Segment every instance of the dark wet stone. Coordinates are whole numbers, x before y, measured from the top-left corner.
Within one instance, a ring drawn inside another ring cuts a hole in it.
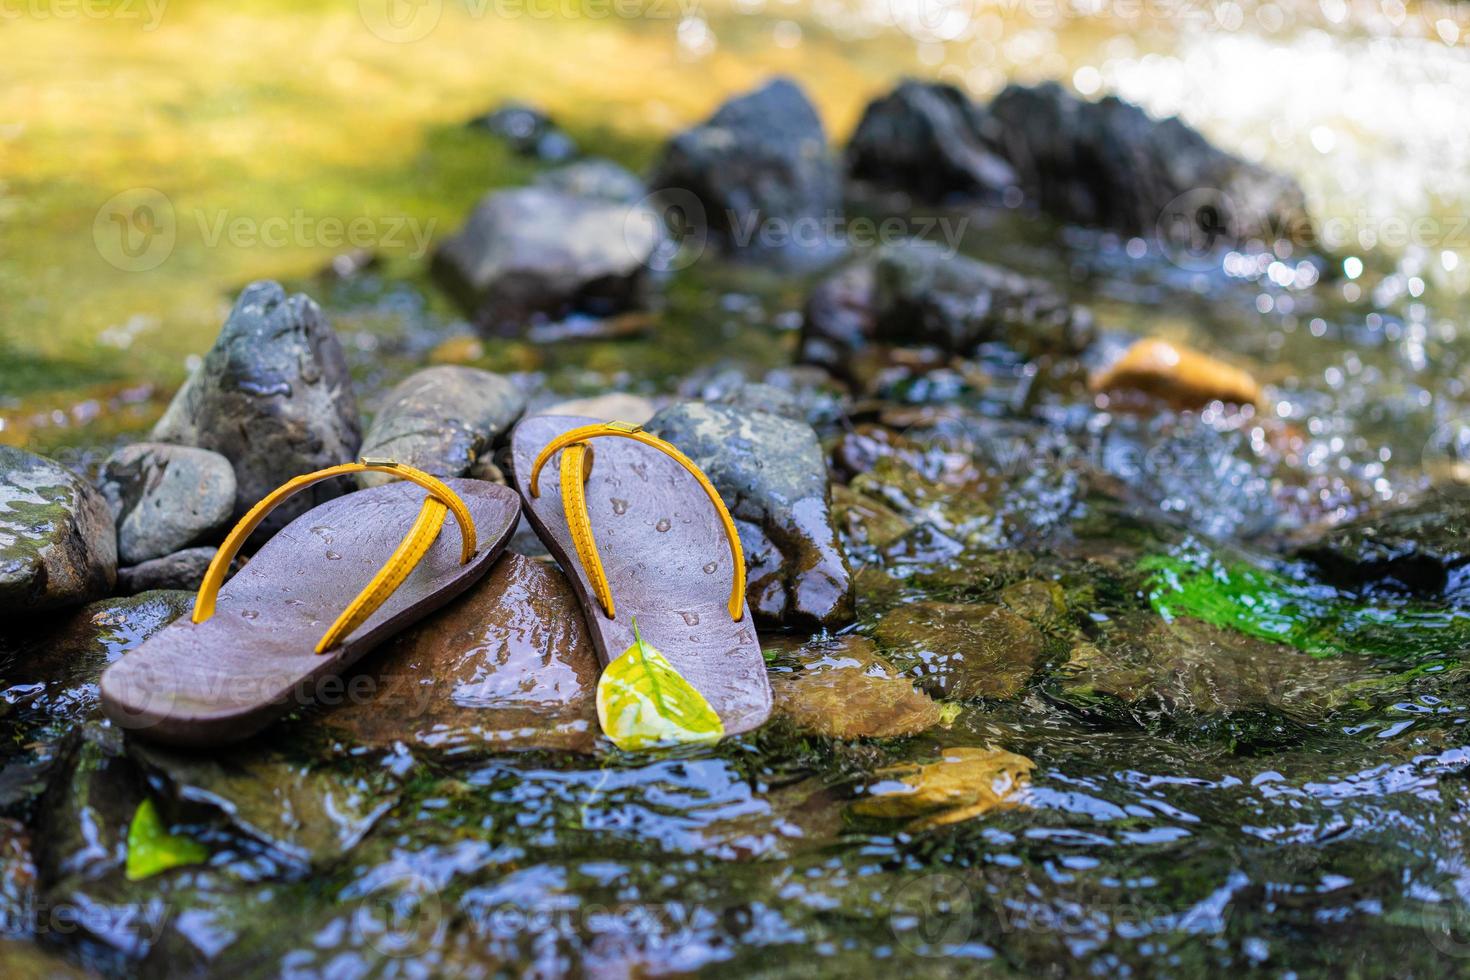
[[[1006,700],[1022,692],[1041,658],[1045,641],[1034,625],[1012,612],[997,605],[975,605],[926,601],[903,606],[883,616],[874,627],[874,636],[891,661],[933,695],[955,699],[989,698]]]
[[[251,506],[292,477],[355,459],[361,439],[357,408],[344,354],[336,336],[317,304],[304,294],[289,295],[275,282],[259,281],[243,289],[216,342],[175,397],[151,434],[158,441],[198,447],[220,453],[232,463],[236,479],[235,518],[241,517]],[[270,534],[303,512],[343,491],[345,481],[326,481],[284,502],[261,525]]]
[[[507,101],[488,112],[471,120],[468,124],[471,128],[483,130],[501,139],[517,154],[549,162],[561,162],[575,157],[578,151],[570,137],[560,130],[546,113],[536,107],[516,101]]]
[[[154,591],[127,598],[110,598],[90,603],[52,622],[48,622],[23,633],[12,633],[0,641],[0,673],[3,677],[4,699],[9,705],[5,728],[29,740],[34,737],[35,727],[48,722],[72,724],[99,716],[98,679],[105,668],[169,623],[192,610],[194,595],[183,591]]]
[[[1001,590],[1000,600],[1006,607],[1034,624],[1044,626],[1059,623],[1068,611],[1063,588],[1056,582],[1033,579],[1026,579],[1008,585]]]
[[[36,943],[18,939],[0,939],[0,962],[7,980],[86,980],[98,977],[96,973],[67,961],[43,948]]]
[[[598,158],[591,158],[574,162],[547,172],[536,178],[536,185],[576,196],[629,204],[637,202],[648,193],[641,179],[625,168],[609,160]]]
[[[250,744],[204,755],[162,748],[135,739],[127,743],[128,754],[151,775],[166,799],[176,806],[198,806],[221,815],[236,831],[269,847],[284,860],[303,866],[322,866],[348,853],[398,800],[397,778],[384,767],[362,776],[340,772],[330,766],[295,762],[272,749]]]
[[[117,591],[124,595],[133,595],[151,590],[170,589],[197,591],[217,550],[215,547],[200,547],[185,550],[118,569]]]
[[[648,185],[663,196],[670,212],[676,209],[708,234],[708,245],[720,252],[791,267],[810,267],[834,260],[846,247],[836,236],[842,213],[840,178],[818,114],[801,89],[789,79],[778,78],[751,92],[726,102],[707,121],[672,138]],[[703,215],[688,213],[697,204]]]
[[[806,413],[794,394],[768,384],[756,382],[743,384],[732,389],[719,398],[718,402],[742,409],[768,412],[795,421],[806,423]]]
[[[871,737],[884,738],[917,734],[939,723],[940,706],[913,686],[910,680],[901,676],[894,667],[878,655],[870,639],[849,635],[806,652],[800,672],[773,677],[774,713],[789,719],[800,732],[844,739]]]
[[[108,593],[115,583],[117,552],[115,523],[103,497],[79,476],[51,460],[16,448],[0,445],[0,617],[77,604]]]
[[[122,869],[125,865],[128,827],[145,791],[137,773],[123,754],[121,732],[105,724],[89,723],[76,729],[68,740],[42,803],[39,825],[49,829],[36,840],[36,857],[42,885],[48,900]]]
[[[463,228],[436,251],[431,269],[436,277],[486,332],[517,335],[538,319],[556,319],[573,313],[606,316],[642,306],[646,300],[648,264],[664,235],[655,214],[639,206],[585,198],[544,188],[532,187],[492,192],[477,205]]]
[[[994,198],[1016,183],[1016,174],[998,151],[999,125],[961,91],[948,84],[905,80],[889,93],[869,103],[847,147],[848,175],[882,188],[902,190],[920,201],[939,201],[955,196]]]
[[[204,541],[227,525],[235,508],[237,482],[229,460],[217,453],[198,448],[160,443],[143,443],[126,446],[105,460],[97,483],[117,523],[118,561],[128,566],[162,557]]]
[[[507,552],[484,579],[448,607],[389,642],[373,662],[371,673],[349,680],[346,690],[362,692],[320,718],[320,723],[353,742],[375,746],[405,745],[455,754],[537,748],[590,752],[599,731],[594,694],[601,669],[578,603],[565,576],[552,565]]]
[[[525,409],[526,395],[506,377],[475,368],[447,365],[421,369],[392,388],[384,397],[362,443],[362,456],[389,457],[440,478],[466,475],[472,467],[516,421]],[[361,474],[356,478],[360,486],[374,486],[392,479],[384,474]]]
[[[1221,228],[1220,247],[1244,246],[1251,238],[1274,240],[1278,234],[1300,240],[1311,231],[1303,193],[1296,181],[1214,147],[1203,136],[1176,118],[1153,120],[1140,108],[1112,97],[1089,103],[1051,82],[1033,87],[1010,85],[993,100],[988,111],[1001,126],[1000,147],[1020,178],[1022,189],[1043,209],[1065,221],[1113,229],[1126,234],[1154,236],[1169,209],[1182,207],[1182,215],[1211,224],[1195,232]],[[1180,198],[1190,193],[1200,200]]]
[[[1050,285],[967,257],[950,253],[933,243],[914,242],[888,246],[819,282],[807,301],[798,357],[865,387],[873,372],[866,362],[883,354],[883,347],[932,348],[942,354],[972,355],[982,343],[1000,342],[1028,358],[1079,353],[1093,336],[1092,317],[1087,309],[1073,306]]]
[[[31,911],[35,908],[37,885],[37,870],[32,851],[32,834],[22,822],[10,818],[0,818],[0,926],[5,934],[29,928]],[[0,964],[6,964],[5,976],[12,977],[4,949],[0,946]]]
[[[1453,487],[1437,489],[1409,506],[1379,514],[1370,515],[1339,526],[1316,543],[1301,549],[1300,555],[1316,563],[1329,581],[1341,587],[1356,589],[1369,585],[1425,597],[1470,598],[1470,491]]]
[[[646,428],[677,446],[707,474],[735,518],[746,554],[748,578],[747,598],[758,624],[799,628],[830,627],[850,622],[854,614],[853,581],[843,552],[837,541],[829,507],[826,468],[821,448],[811,426],[767,412],[699,402],[681,402],[659,412]]]
[[[849,555],[862,548],[882,549],[911,530],[913,525],[890,508],[841,484],[832,486],[832,510],[834,523],[842,537]]]

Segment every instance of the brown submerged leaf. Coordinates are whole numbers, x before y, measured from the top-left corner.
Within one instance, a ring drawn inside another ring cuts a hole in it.
[[[879,771],[878,776],[886,778],[869,787],[872,795],[853,804],[853,812],[863,816],[886,818],[913,818],[905,830],[920,831],[963,821],[999,808],[1019,805],[1018,794],[1028,783],[1034,763],[1023,756],[1002,750],[965,747],[945,748],[940,760],[915,766],[900,766]]]

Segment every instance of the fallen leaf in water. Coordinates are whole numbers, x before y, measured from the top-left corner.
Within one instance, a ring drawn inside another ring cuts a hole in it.
[[[1156,396],[1180,408],[1201,408],[1213,401],[1245,405],[1258,405],[1264,397],[1260,386],[1250,374],[1236,367],[1185,346],[1158,339],[1145,339],[1132,344],[1120,359],[1092,380],[1091,387],[1094,392],[1133,390]]]
[[[723,723],[702,694],[685,679],[659,651],[642,640],[634,622],[634,641],[625,652],[607,666],[599,679],[596,698],[598,715],[604,733],[622,750],[637,750],[659,745],[714,742],[724,735]]]
[[[174,867],[203,863],[208,857],[208,850],[200,843],[188,837],[170,833],[162,821],[152,798],[143,801],[138,807],[129,826],[125,874],[128,880],[135,881],[147,878]]]
[[[916,831],[963,821],[998,808],[1016,806],[1019,791],[1027,785],[1034,763],[1025,757],[999,749],[954,747],[945,749],[939,761],[913,766],[900,766],[878,771],[879,780],[869,787],[870,796],[854,804],[853,811],[862,816],[889,818],[914,818],[905,829]]]

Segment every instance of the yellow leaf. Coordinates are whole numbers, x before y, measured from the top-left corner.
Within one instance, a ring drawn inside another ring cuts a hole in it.
[[[881,780],[869,787],[870,796],[854,804],[853,811],[863,816],[913,819],[906,829],[917,831],[961,821],[1001,807],[1015,806],[1018,792],[1027,785],[1034,764],[1025,757],[1001,750],[957,747],[946,749],[941,760],[917,766],[896,767],[878,772]]]
[[[659,651],[642,640],[634,621],[635,640],[626,651],[606,667],[599,680],[597,692],[598,717],[605,734],[622,750],[637,750],[660,745],[717,741],[724,734],[723,723],[702,694],[685,679]]]

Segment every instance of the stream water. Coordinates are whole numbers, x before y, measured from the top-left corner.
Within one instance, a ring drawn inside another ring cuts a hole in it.
[[[124,746],[96,721],[96,671],[164,611],[131,613],[82,648],[44,625],[0,637],[0,964],[34,945],[102,973],[367,976],[745,973],[774,976],[1194,974],[1232,969],[1287,975],[1440,975],[1470,963],[1467,600],[1453,588],[1434,600],[1332,585],[1295,551],[1335,523],[1466,478],[1470,175],[1470,20],[1462,6],[1355,2],[813,4],[746,2],[635,22],[586,15],[496,19],[454,3],[426,39],[387,46],[350,5],[256,3],[164,11],[154,28],[119,18],[68,19],[52,4],[0,25],[0,437],[89,470],[114,447],[148,429],[244,280],[272,274],[322,301],[347,349],[363,405],[470,329],[429,282],[411,241],[382,247],[383,265],[343,283],[313,276],[334,250],[307,234],[277,248],[208,239],[217,217],[394,215],[446,234],[487,187],[524,181],[536,169],[458,125],[501,95],[544,101],[584,146],[641,167],[668,133],[773,70],[799,77],[842,140],[865,101],[904,71],[949,78],[985,98],[1010,79],[1059,78],[1087,96],[1111,92],[1190,121],[1221,145],[1296,175],[1333,238],[1331,277],[1306,274],[1291,256],[1192,268],[1143,241],[1053,226],[1010,210],[953,210],[966,253],[1049,280],[1094,311],[1108,352],[1129,335],[1162,334],[1250,364],[1269,395],[1262,412],[1135,416],[1101,407],[1072,377],[1039,378],[999,355],[970,377],[945,371],[891,385],[880,403],[818,427],[835,460],[856,458],[877,424],[899,448],[841,479],[851,500],[880,501],[902,520],[890,535],[855,517],[843,530],[860,589],[854,628],[921,678],[960,646],[1015,681],[954,703],[943,724],[912,738],[844,741],[801,734],[784,720],[711,749],[661,754],[439,751],[341,734],[310,709],[246,748],[187,763]],[[484,340],[472,362],[569,395],[608,390],[699,394],[734,369],[752,378],[790,365],[809,281],[702,262],[672,277],[644,335],[619,341]],[[903,767],[993,747],[1033,763],[1009,804],[932,829],[862,807]],[[92,235],[96,208],[137,187],[159,188],[177,217],[177,243],[154,270],[120,270]],[[210,855],[205,863],[134,882],[113,861],[138,800],[165,796]],[[1031,652],[968,644],[969,615],[1001,604],[1026,621]],[[829,654],[833,637],[764,636],[772,677],[791,676]]]

